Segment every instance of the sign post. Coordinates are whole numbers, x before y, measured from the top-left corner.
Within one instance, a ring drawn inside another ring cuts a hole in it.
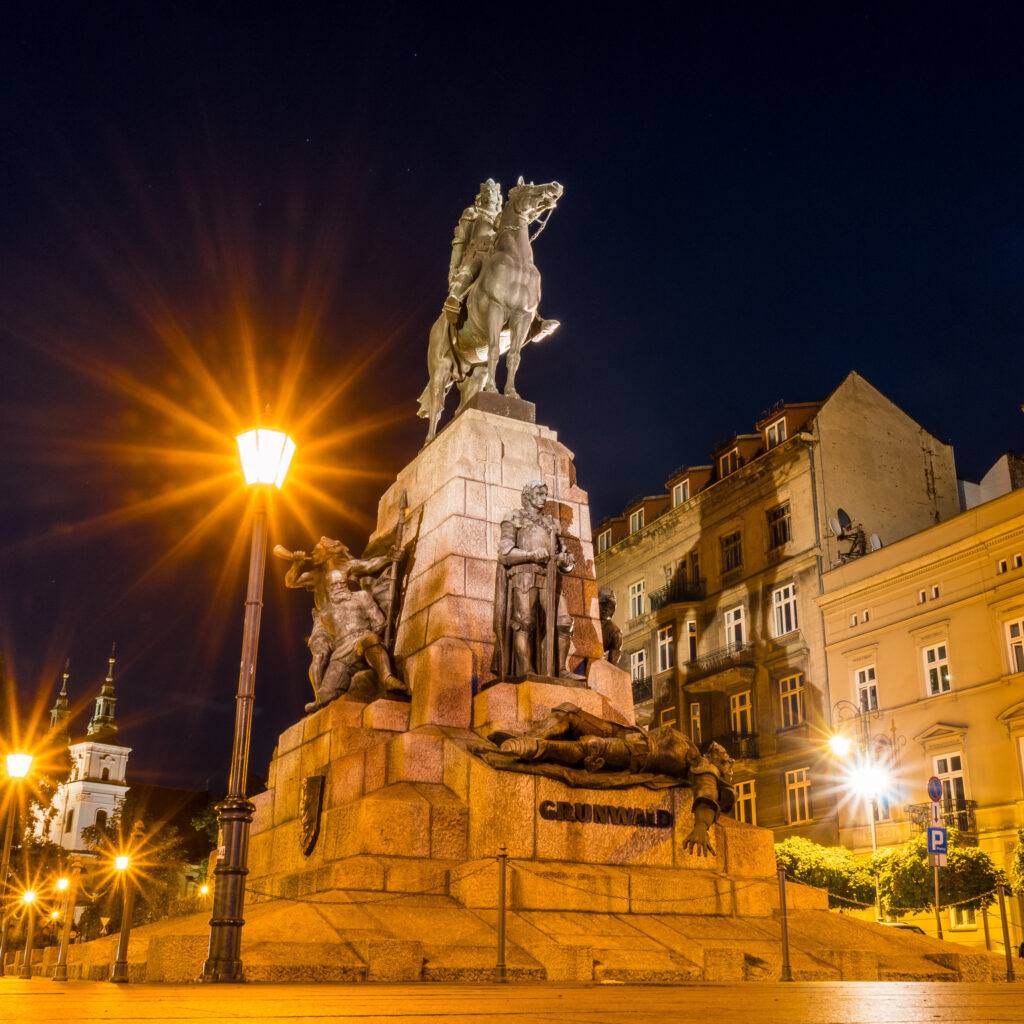
[[[942,925],[939,903],[939,866],[947,866],[948,840],[948,831],[942,824],[941,808],[942,786],[941,781],[933,775],[927,782],[927,792],[932,801],[930,822],[927,832],[927,845],[929,864],[933,866],[934,882],[935,912],[938,938],[943,939]]]

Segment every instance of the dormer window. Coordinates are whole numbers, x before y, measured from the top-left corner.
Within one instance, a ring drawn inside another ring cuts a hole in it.
[[[689,480],[687,479],[674,485],[672,492],[672,507],[675,508],[689,499],[690,495]]]
[[[787,439],[785,416],[768,425],[765,432],[767,449],[773,448]]]
[[[719,458],[719,473],[722,478],[735,472],[739,467],[739,448],[735,448]]]
[[[607,529],[598,534],[598,553],[603,552],[609,548],[611,544],[611,529]]]
[[[629,530],[630,534],[635,533],[644,527],[644,509],[640,508],[629,515]]]

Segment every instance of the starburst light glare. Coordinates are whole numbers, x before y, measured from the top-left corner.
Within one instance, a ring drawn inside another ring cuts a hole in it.
[[[22,901],[26,904],[30,904],[34,902],[36,898],[36,894],[33,890],[28,890],[22,893]]]
[[[295,442],[285,432],[264,428],[257,428],[238,435],[236,439],[242,464],[243,473],[248,484],[272,484],[279,489],[283,484],[296,448]]]
[[[852,745],[852,741],[848,737],[841,734],[834,734],[828,741],[830,748],[835,756],[844,757],[848,753]]]
[[[56,886],[57,890],[62,892],[67,890],[69,887],[69,879],[65,877],[62,877],[57,879]]]
[[[31,755],[23,753],[13,753],[7,755],[6,760],[7,771],[10,778],[24,778],[30,770],[33,759]]]
[[[850,782],[855,791],[864,796],[871,797],[876,796],[885,789],[888,783],[888,777],[885,771],[875,765],[868,764],[858,768],[850,775]]]
[[[115,858],[115,868],[119,871],[124,871],[129,867],[130,859],[127,855],[120,855]]]

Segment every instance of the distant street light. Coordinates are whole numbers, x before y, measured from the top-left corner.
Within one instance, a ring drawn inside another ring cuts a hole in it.
[[[236,700],[235,729],[227,796],[217,805],[219,828],[218,855],[208,957],[202,968],[201,981],[239,982],[245,980],[240,954],[249,827],[255,807],[246,797],[245,788],[247,773],[256,662],[267,542],[267,495],[271,486],[281,488],[296,447],[289,435],[262,427],[239,435],[237,441],[246,484],[257,487],[253,511],[252,539],[242,645],[242,654]]]
[[[24,908],[24,914],[26,918],[26,940],[22,966],[18,976],[24,980],[32,979],[31,960],[34,938],[34,917],[33,912],[36,895],[34,891],[28,890],[22,893],[22,901]]]
[[[9,920],[8,908],[8,877],[16,807],[20,804],[22,780],[29,774],[33,759],[31,755],[24,753],[11,753],[6,756],[7,773],[11,781],[8,790],[8,805],[5,834],[2,856],[0,860],[0,976],[4,975],[4,964],[7,953]]]
[[[127,853],[115,857],[115,868],[121,876],[123,896],[121,925],[116,955],[109,978],[110,982],[123,983],[128,981],[128,950],[134,904],[135,885],[130,873],[131,857]],[[144,835],[144,827],[142,821],[136,821],[129,842],[129,849],[133,851],[140,845]]]
[[[57,884],[57,890],[64,893],[63,914],[63,921],[58,958],[52,978],[55,981],[68,981],[67,965],[68,949],[75,908],[75,902],[79,878],[81,870],[81,861],[76,857],[72,862],[71,876],[58,879]]]

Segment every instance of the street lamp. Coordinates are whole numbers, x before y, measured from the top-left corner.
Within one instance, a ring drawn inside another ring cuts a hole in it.
[[[120,854],[115,859],[115,869],[121,876],[123,893],[121,926],[115,960],[108,981],[118,983],[128,982],[128,950],[133,912],[135,887],[130,875],[131,857],[127,854]],[[136,850],[144,837],[143,821],[136,821],[129,842],[129,849]]]
[[[20,782],[30,773],[33,757],[25,753],[11,753],[6,756],[6,769],[11,782],[8,794],[8,807],[2,857],[0,857],[0,976],[4,975],[4,965],[7,949],[9,918],[7,910],[7,899],[8,877],[16,804],[20,804],[21,789]]]
[[[243,632],[242,652],[236,700],[235,728],[227,796],[217,805],[219,829],[218,856],[208,955],[199,980],[233,982],[244,981],[244,971],[240,956],[249,827],[255,808],[245,795],[254,689],[254,676],[259,632],[267,538],[267,496],[271,487],[281,488],[296,447],[294,441],[285,433],[260,427],[238,436],[237,443],[247,485],[257,487],[253,512],[252,540]]]
[[[77,887],[81,870],[81,861],[76,857],[72,862],[71,877],[62,877],[57,880],[56,887],[58,891],[64,893],[63,912],[63,924],[57,961],[52,978],[55,981],[68,981],[67,963],[70,932],[74,916]]]
[[[31,960],[34,936],[34,925],[33,906],[37,894],[31,890],[23,891],[22,898],[26,920],[26,940],[22,966],[18,976],[22,979],[27,980],[32,979]]]

